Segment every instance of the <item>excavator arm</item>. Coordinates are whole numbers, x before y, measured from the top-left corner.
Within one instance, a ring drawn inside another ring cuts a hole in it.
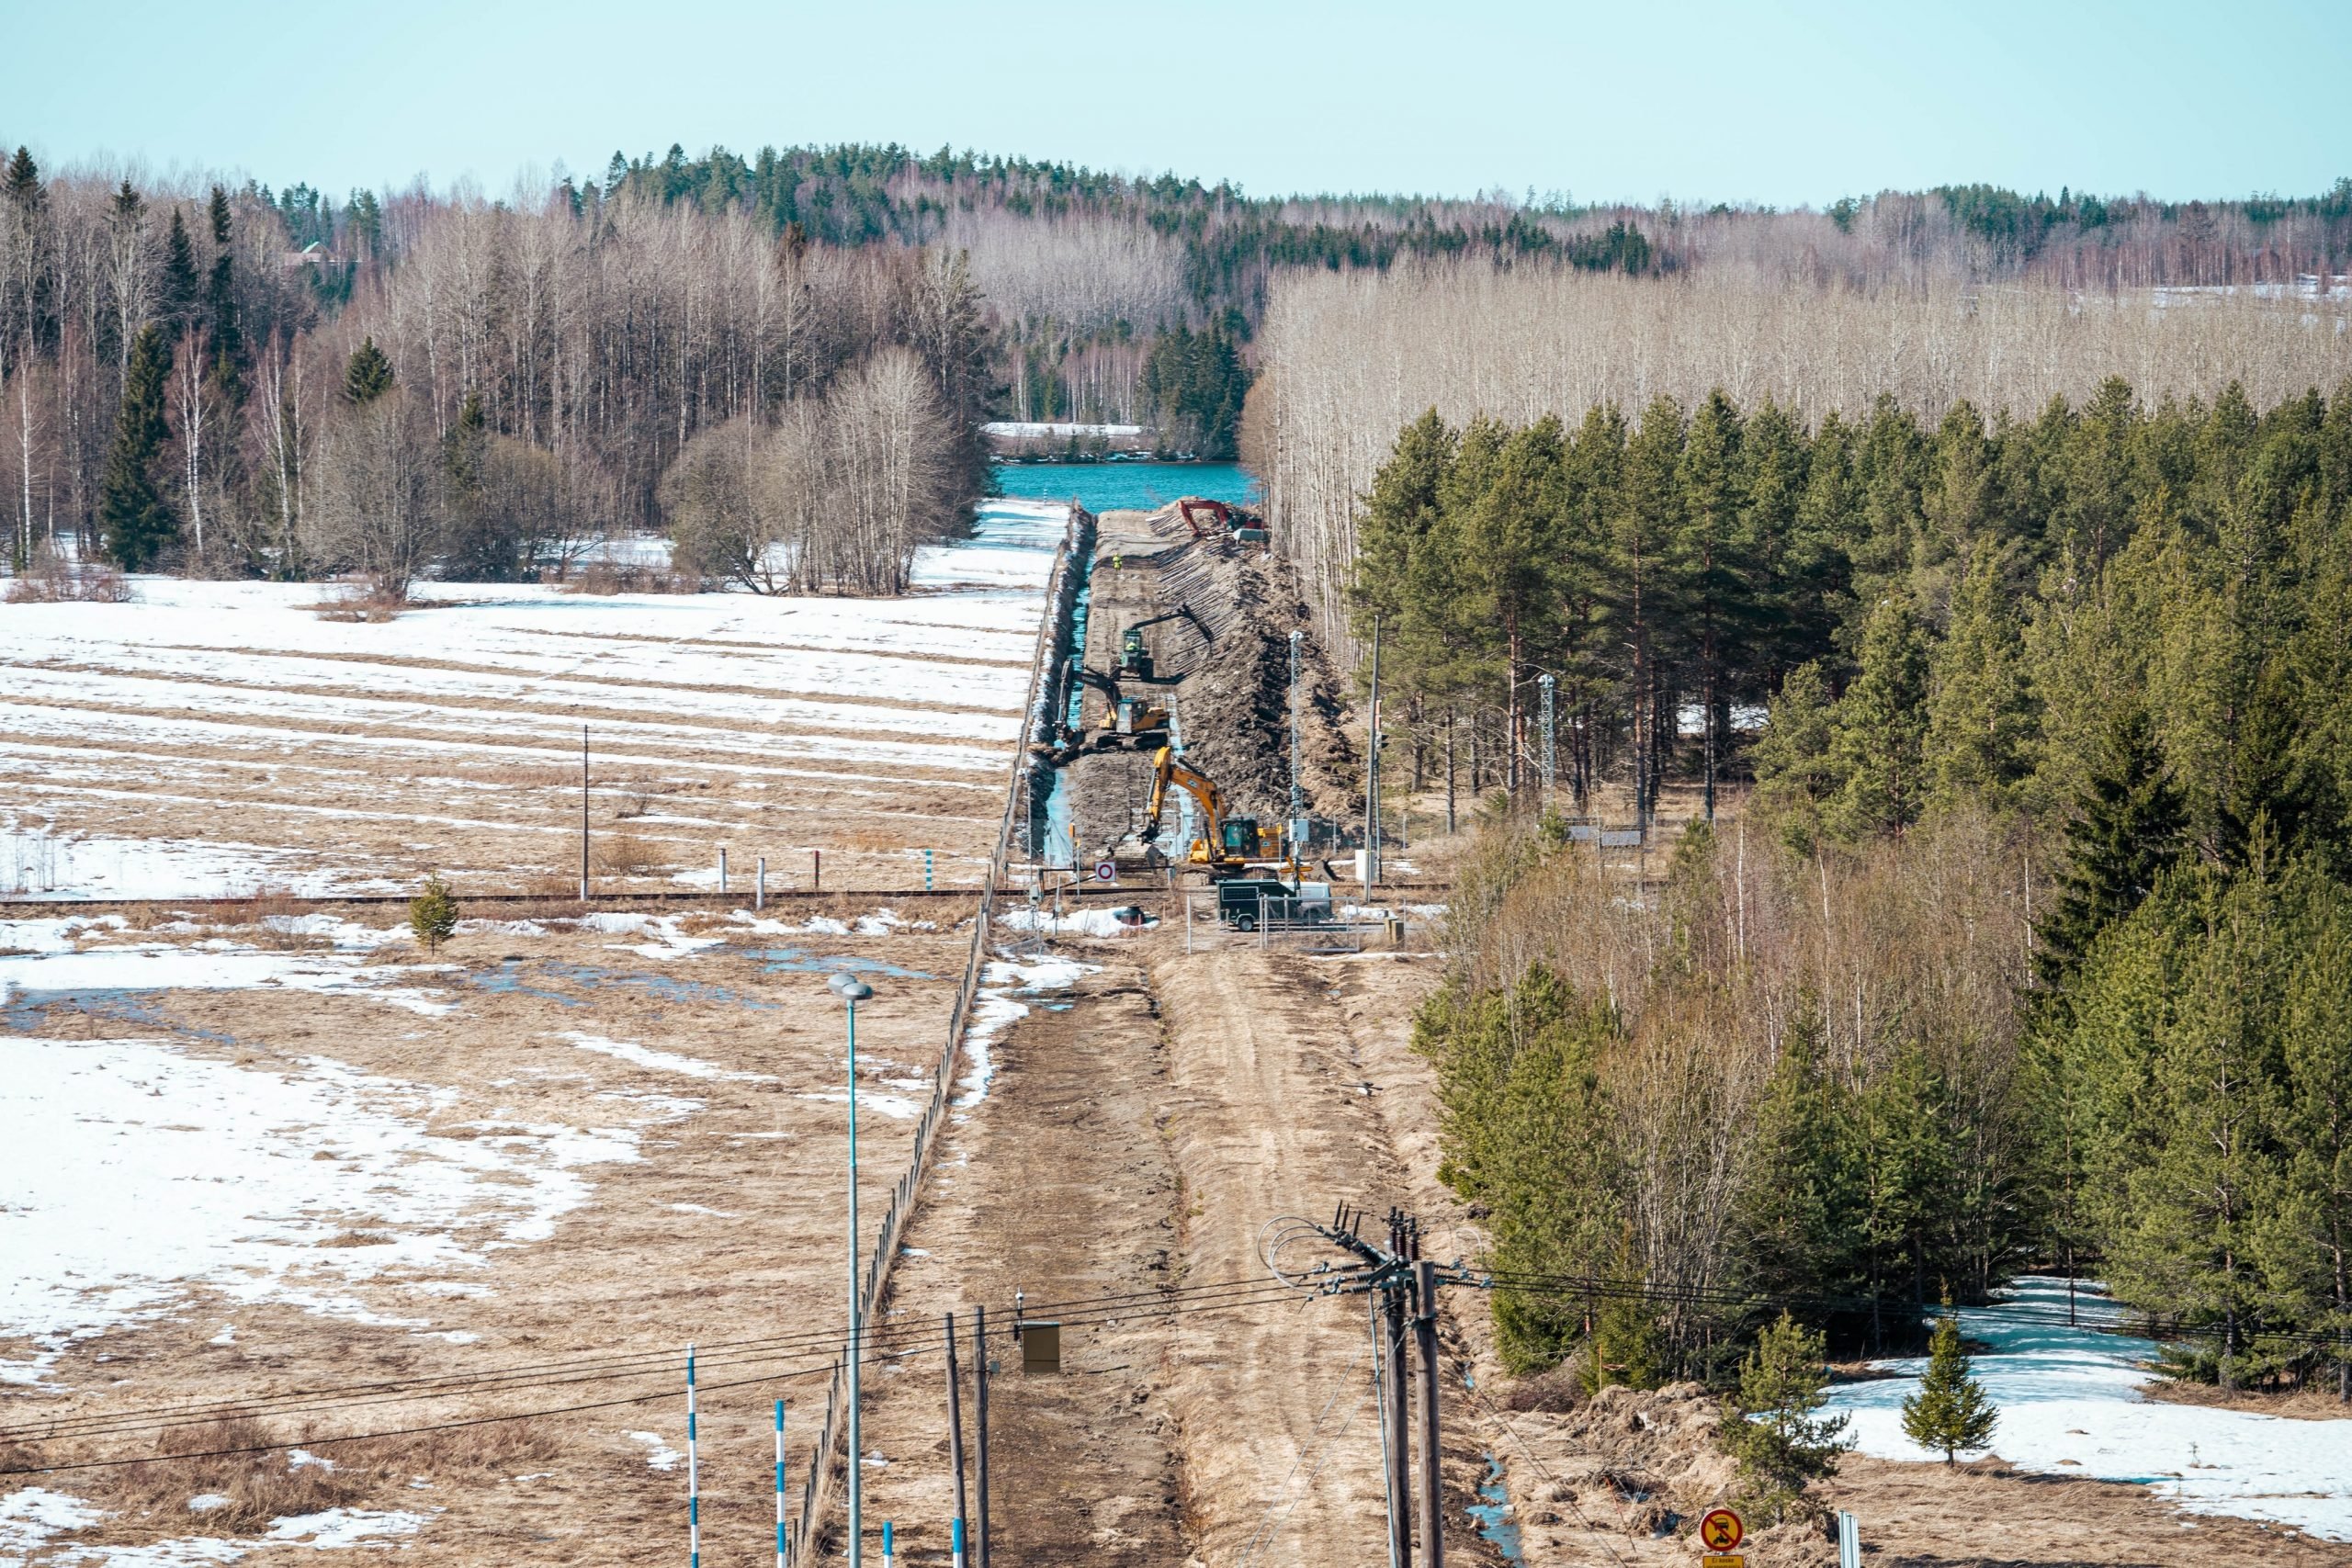
[[[1220,842],[1226,806],[1220,790],[1210,778],[1179,760],[1172,747],[1161,747],[1155,755],[1153,781],[1140,838],[1148,844],[1156,840],[1159,832],[1169,788],[1172,785],[1192,795],[1203,812],[1205,840],[1213,845]]]

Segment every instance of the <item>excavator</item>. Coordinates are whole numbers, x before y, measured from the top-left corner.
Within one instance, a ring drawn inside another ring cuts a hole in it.
[[[1213,780],[1178,758],[1172,746],[1161,746],[1155,754],[1152,784],[1142,828],[1137,835],[1159,864],[1156,844],[1170,785],[1190,794],[1201,810],[1204,836],[1191,843],[1186,858],[1190,863],[1206,866],[1213,881],[1238,874],[1253,862],[1262,861],[1281,852],[1279,829],[1261,826],[1256,818],[1230,815],[1221,791]]]
[[[1214,641],[1213,633],[1188,604],[1180,604],[1174,611],[1135,623],[1124,629],[1117,673],[1120,678],[1136,680],[1151,684],[1172,684],[1183,679],[1182,675],[1156,674],[1153,659],[1141,634],[1150,626],[1179,619],[1189,621],[1205,642]]]
[[[1166,704],[1123,693],[1117,675],[1107,675],[1081,666],[1074,671],[1079,682],[1103,693],[1107,709],[1093,734],[1080,738],[1081,747],[1092,750],[1110,750],[1131,744],[1137,749],[1153,738],[1164,738],[1171,722]]]
[[[1151,685],[1174,685],[1184,678],[1182,674],[1159,673],[1142,634],[1149,626],[1178,619],[1189,620],[1207,641],[1214,636],[1187,604],[1174,611],[1133,624],[1124,630],[1119,661],[1108,674],[1080,666],[1075,672],[1077,681],[1103,694],[1107,709],[1092,734],[1082,738],[1080,743],[1090,750],[1109,750],[1131,746],[1136,749],[1163,741],[1170,728],[1170,712],[1164,703],[1123,692],[1121,682],[1131,681]]]
[[[1182,518],[1196,540],[1227,536],[1240,543],[1265,544],[1269,536],[1262,519],[1217,501],[1188,497],[1181,499],[1175,503]],[[1204,529],[1197,513],[1206,515],[1216,524],[1216,533]]]

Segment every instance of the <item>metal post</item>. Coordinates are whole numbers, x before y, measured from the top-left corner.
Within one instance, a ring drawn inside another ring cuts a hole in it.
[[[764,891],[765,865],[764,855],[756,859],[755,871],[754,910],[763,910],[764,906]]]
[[[690,1568],[699,1568],[698,1464],[695,1348],[690,1342],[686,1359],[687,1415],[690,1551]]]
[[[786,1417],[785,1402],[780,1399],[775,1402],[775,1559],[776,1568],[786,1568]]]
[[[821,888],[821,850],[811,850],[812,878],[812,890]]]
[[[927,848],[923,851],[925,870],[924,874],[924,890],[928,893],[933,891],[933,850]]]
[[[862,1450],[861,1390],[863,1349],[857,1181],[855,1031],[856,1003],[872,996],[871,987],[847,975],[838,975],[828,984],[847,1004],[848,1109],[848,1256],[849,1327],[847,1346],[847,1432],[849,1453],[848,1506],[849,1562],[854,1568],[862,1563]]]
[[[952,1568],[967,1568],[965,1521],[960,1516],[952,1521],[951,1544]]]
[[[1259,910],[1258,923],[1261,947],[1262,952],[1267,946],[1268,921],[1266,899],[1264,893],[1261,891],[1258,896]]]
[[[723,897],[728,889],[728,850],[723,846],[718,850],[718,890]]]
[[[580,874],[579,881],[581,900],[584,903],[590,897],[589,746],[589,728],[583,724],[582,732],[581,814]]]
[[[883,1557],[884,1568],[893,1568],[895,1556],[894,1544],[893,1523],[886,1519],[883,1530]]]
[[[1423,1568],[1442,1568],[1442,1499],[1439,1427],[1439,1380],[1435,1295],[1435,1264],[1424,1258],[1415,1263],[1416,1308],[1415,1329],[1421,1369],[1421,1402],[1420,1506],[1423,1529]]]
[[[954,1483],[954,1553],[956,1568],[964,1568],[964,1526],[967,1512],[967,1504],[961,1417],[961,1404],[955,1318],[952,1313],[945,1314],[946,1366],[949,1438]]]
[[[984,1306],[975,1306],[974,1330],[977,1486],[976,1507],[976,1552],[978,1568],[989,1568],[989,1372]]]
[[[1542,809],[1548,809],[1553,796],[1556,774],[1555,706],[1556,682],[1554,676],[1547,672],[1539,676],[1542,739]]]

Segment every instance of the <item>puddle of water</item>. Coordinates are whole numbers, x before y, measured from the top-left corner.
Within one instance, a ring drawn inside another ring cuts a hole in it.
[[[1509,1520],[1510,1506],[1503,1480],[1503,1471],[1498,1458],[1490,1452],[1484,1455],[1489,1466],[1487,1476],[1477,1488],[1478,1502],[1469,1506],[1466,1510],[1476,1524],[1479,1536],[1491,1543],[1510,1564],[1524,1564],[1520,1525]]]
[[[469,972],[466,976],[468,983],[479,988],[496,993],[527,996],[553,1001],[570,1009],[584,1005],[582,999],[567,994],[525,984],[520,975],[524,960],[503,959],[496,970]]]
[[[872,974],[897,978],[928,980],[937,978],[933,975],[872,959],[853,956],[812,954],[795,947],[750,950],[749,955],[761,961],[763,973],[787,972],[822,974],[844,973],[864,975]]]
[[[90,1015],[231,1046],[238,1043],[236,1037],[225,1032],[196,1027],[175,1021],[160,1006],[170,990],[110,987],[40,989],[10,989],[0,1003],[0,1023],[12,1032],[30,1035],[41,1033],[47,1009],[64,1006]]]

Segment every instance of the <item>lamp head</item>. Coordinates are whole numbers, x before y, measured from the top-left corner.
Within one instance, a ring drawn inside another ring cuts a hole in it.
[[[837,994],[845,1001],[853,1004],[865,1000],[873,996],[874,992],[871,987],[853,977],[845,977],[846,983],[833,987]]]

